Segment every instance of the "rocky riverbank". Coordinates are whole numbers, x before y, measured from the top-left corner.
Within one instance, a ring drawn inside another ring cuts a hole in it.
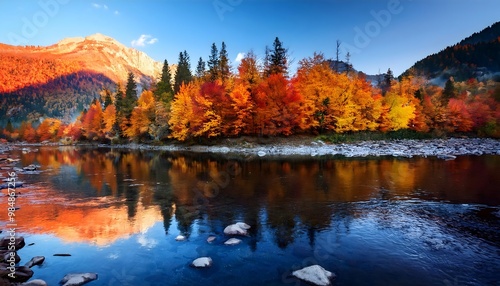
[[[149,150],[178,151],[205,153],[252,155],[261,157],[270,156],[311,156],[338,155],[348,157],[385,156],[404,157],[423,156],[421,157],[436,156],[445,159],[451,159],[455,156],[470,155],[500,155],[500,140],[475,138],[473,139],[461,139],[454,138],[450,139],[410,140],[366,141],[361,142],[338,144],[328,144],[319,140],[303,140],[300,142],[294,141],[289,143],[283,142],[276,144],[257,144],[253,143],[233,144],[223,144],[215,146],[207,146],[199,145],[187,146],[179,145],[157,146],[138,144],[115,145],[111,146],[107,145],[98,145],[104,147]]]
[[[80,144],[75,146],[87,147],[92,146],[120,149],[151,150],[187,152],[223,154],[263,157],[267,156],[274,157],[302,156],[311,157],[328,155],[333,156],[337,155],[348,157],[388,156],[401,157],[409,157],[420,156],[424,157],[435,156],[445,159],[451,159],[455,156],[472,155],[500,155],[500,140],[485,138],[464,138],[414,140],[408,139],[396,140],[365,141],[337,144],[329,144],[311,137],[290,137],[258,142],[258,140],[233,139],[219,140],[216,145],[197,145],[175,144],[156,146],[158,145],[138,144],[133,143],[120,145],[94,144]],[[0,153],[15,148],[20,148],[28,150],[41,146],[60,146],[53,142],[52,144],[9,144],[0,146]]]

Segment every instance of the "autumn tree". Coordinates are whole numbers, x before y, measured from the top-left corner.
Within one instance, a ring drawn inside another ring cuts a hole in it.
[[[174,94],[177,94],[180,90],[180,88],[183,83],[186,84],[192,81],[192,76],[190,68],[190,59],[188,54],[187,51],[186,51],[179,53],[179,57],[177,70],[175,75]]]
[[[101,104],[99,101],[95,100],[91,106],[90,106],[88,111],[83,115],[82,120],[82,132],[85,137],[89,140],[97,140],[101,137],[102,133],[103,117],[103,113]]]
[[[194,83],[192,82],[187,84],[182,84],[179,91],[176,95],[172,103],[171,108],[171,116],[168,122],[171,130],[169,137],[176,139],[180,141],[184,141],[192,136],[190,128],[190,124],[194,117],[193,104],[193,98],[196,97],[199,92],[199,87]]]
[[[300,126],[300,103],[302,99],[299,93],[281,73],[277,73],[271,75],[262,81],[257,88],[256,105],[256,124],[260,135],[290,135]]]
[[[156,105],[153,93],[150,91],[143,91],[139,99],[138,100],[137,105],[132,112],[130,119],[130,127],[126,129],[124,133],[126,137],[133,138],[138,138],[146,136],[151,135],[151,129],[154,122],[155,116],[155,105]]]
[[[383,102],[387,107],[389,112],[388,117],[391,123],[390,131],[394,131],[408,128],[411,120],[415,118],[415,105],[414,96],[415,92],[418,88],[412,83],[412,77],[405,77],[399,82],[394,83],[392,87],[387,92],[384,97]]]
[[[36,132],[31,123],[23,121],[19,129],[19,135],[21,140],[24,140],[30,143],[32,143],[36,142]]]

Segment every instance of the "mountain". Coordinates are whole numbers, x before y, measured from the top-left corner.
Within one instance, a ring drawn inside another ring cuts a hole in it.
[[[402,74],[403,76],[412,72],[418,75],[422,75],[441,83],[445,81],[451,76],[457,81],[462,81],[471,78],[476,78],[483,79],[492,77],[500,72],[500,21],[471,36],[454,45],[446,48],[438,53],[430,55],[423,59],[417,62],[409,69]]]
[[[148,85],[158,78],[161,73],[163,63],[157,62],[143,52],[127,47],[110,37],[100,34],[96,34],[86,37],[67,38],[53,45],[45,47],[35,46],[12,46],[4,44],[0,44],[0,100],[0,125],[5,122],[7,118],[35,121],[40,117],[57,117],[69,120],[90,104],[93,99],[98,97],[103,88],[114,89],[117,82],[125,83],[129,72],[134,73],[137,82],[142,85]],[[176,70],[172,65],[171,69]]]

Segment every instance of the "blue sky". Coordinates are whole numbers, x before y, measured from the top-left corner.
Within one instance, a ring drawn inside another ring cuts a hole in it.
[[[372,74],[386,71],[390,67],[397,76],[419,59],[436,52],[500,20],[500,1],[496,0],[274,0],[158,0],[154,1],[120,0],[40,0],[10,1],[0,0],[0,42],[10,44],[51,45],[67,37],[86,36],[96,33],[101,33],[112,37],[125,45],[139,49],[159,61],[166,59],[171,63],[176,63],[180,51],[186,50],[190,56],[193,70],[200,56],[206,61],[210,52],[210,46],[214,42],[220,47],[220,42],[225,41],[230,56],[234,61],[238,54],[252,50],[262,58],[266,45],[271,46],[276,36],[283,42],[293,60],[292,73],[301,59],[311,56],[315,52],[322,52],[329,58],[335,57],[335,41],[341,40],[342,60],[348,50],[351,54],[351,61],[356,69]]]

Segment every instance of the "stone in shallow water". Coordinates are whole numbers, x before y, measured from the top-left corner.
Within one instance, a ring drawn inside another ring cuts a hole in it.
[[[178,235],[175,239],[177,241],[182,241],[186,240],[186,237],[182,235]]]
[[[97,279],[98,277],[97,273],[75,273],[71,274],[67,274],[59,283],[63,286],[79,286],[85,284],[89,282]]]
[[[258,151],[258,153],[257,153],[259,157],[262,157],[266,155],[266,152],[262,151]]]
[[[229,239],[225,242],[223,243],[226,245],[236,245],[242,242],[240,241],[242,240],[235,238],[231,238]]]
[[[331,285],[330,279],[334,278],[335,274],[326,270],[322,267],[318,265],[311,265],[313,266],[306,267],[302,269],[292,272],[292,275],[300,279],[313,284],[321,286],[326,286]]]
[[[251,227],[247,224],[242,222],[240,222],[227,226],[224,230],[224,234],[229,235],[247,235],[247,230]]]
[[[211,242],[215,241],[216,237],[214,236],[210,236],[207,238],[207,242],[209,243],[213,243]]]
[[[40,265],[44,262],[45,258],[44,256],[35,256],[28,262],[24,265],[30,268],[36,265]]]
[[[33,280],[32,280],[22,284],[20,285],[27,286],[47,286],[47,283],[43,280],[39,279],[35,279]]]
[[[441,154],[436,156],[438,157],[436,158],[442,159],[447,161],[450,160],[455,160],[456,158],[456,156],[452,155],[445,154]]]
[[[212,259],[209,257],[201,257],[194,260],[191,265],[194,267],[198,268],[202,268],[209,267],[212,265]]]

